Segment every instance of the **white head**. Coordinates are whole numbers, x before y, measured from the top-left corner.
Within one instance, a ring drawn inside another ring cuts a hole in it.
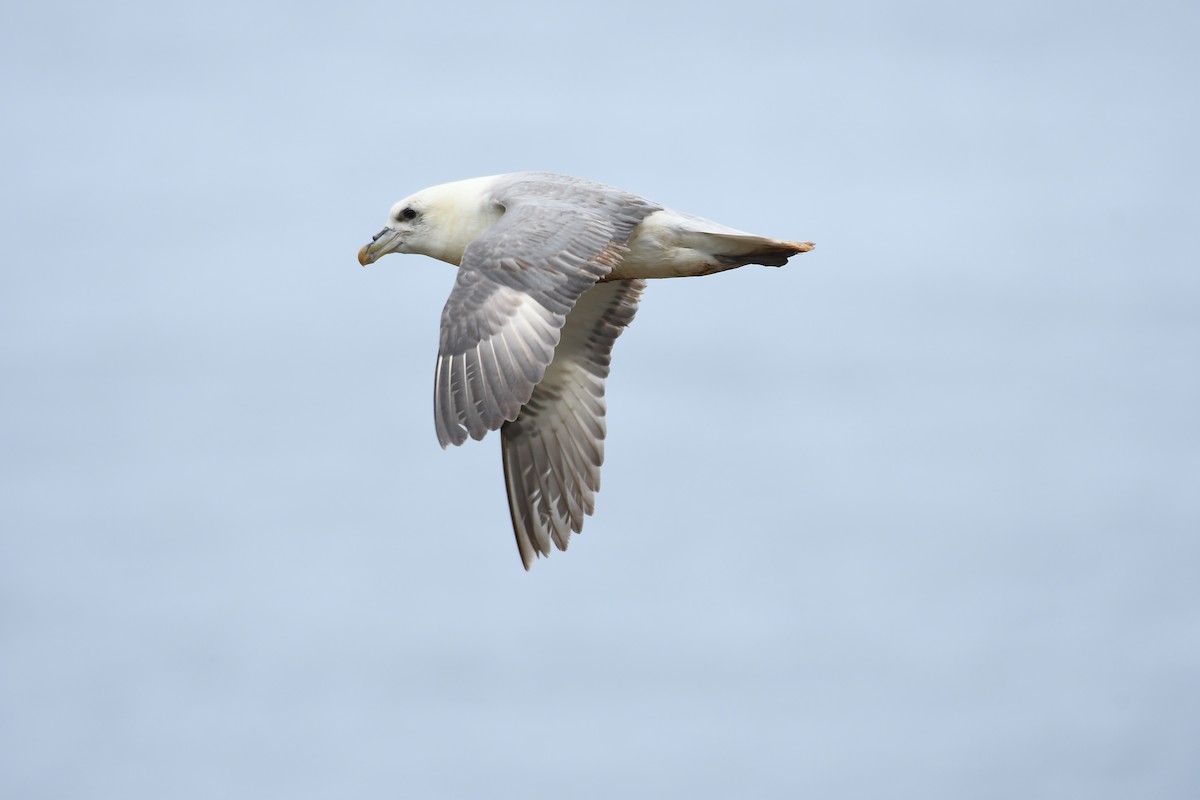
[[[358,252],[359,262],[365,266],[390,253],[415,253],[427,255],[457,265],[461,262],[463,251],[475,238],[493,225],[503,215],[503,208],[489,200],[488,189],[495,178],[489,177],[461,181],[430,187],[398,202],[391,209],[386,227],[372,238],[372,242]]]

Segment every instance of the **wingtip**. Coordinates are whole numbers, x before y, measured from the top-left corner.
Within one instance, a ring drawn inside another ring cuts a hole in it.
[[[445,451],[450,445],[459,446],[466,442],[468,436],[467,431],[460,426],[456,425],[448,430],[442,423],[441,418],[435,414],[435,430],[440,447]]]

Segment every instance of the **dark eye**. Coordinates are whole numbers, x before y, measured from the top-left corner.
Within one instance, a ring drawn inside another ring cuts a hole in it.
[[[411,207],[405,207],[400,213],[400,217],[406,220],[411,220],[415,218],[418,214],[416,210]]]

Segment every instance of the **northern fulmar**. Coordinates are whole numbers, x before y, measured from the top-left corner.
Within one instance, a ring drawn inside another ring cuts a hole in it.
[[[615,340],[632,320],[647,279],[705,275],[752,264],[782,267],[792,256],[812,250],[813,244],[757,236],[661,206],[636,195],[584,179],[549,173],[515,173],[445,183],[418,192],[392,206],[386,226],[357,255],[364,267],[389,253],[421,253],[460,267],[443,312],[434,388],[435,428],[442,448],[499,429],[509,506],[520,557],[527,571],[538,555],[549,556],[552,543],[566,551],[571,532],[580,532],[599,488],[606,430],[604,388]]]

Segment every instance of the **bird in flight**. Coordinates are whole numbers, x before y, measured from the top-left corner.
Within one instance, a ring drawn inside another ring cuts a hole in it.
[[[460,267],[443,312],[434,387],[435,429],[442,448],[499,430],[511,518],[522,563],[527,571],[538,555],[549,556],[552,544],[565,551],[572,532],[579,532],[599,490],[606,427],[604,388],[615,340],[632,320],[647,279],[705,275],[752,264],[783,266],[792,256],[812,250],[812,242],[792,242],[757,236],[667,208],[625,191],[571,176],[547,173],[516,173],[445,183],[418,192],[392,206],[386,226],[357,255],[364,267],[389,253],[420,253]]]

